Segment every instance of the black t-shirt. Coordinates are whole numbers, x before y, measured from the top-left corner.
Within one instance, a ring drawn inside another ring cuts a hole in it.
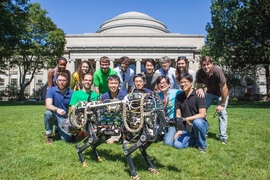
[[[199,109],[202,108],[206,108],[206,105],[205,98],[201,98],[197,97],[195,88],[193,90],[189,97],[188,98],[184,92],[180,94],[176,97],[176,109],[180,109],[181,113],[181,117],[187,117],[192,116],[199,113]]]

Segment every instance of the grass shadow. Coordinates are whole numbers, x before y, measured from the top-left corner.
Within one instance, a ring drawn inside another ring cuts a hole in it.
[[[116,149],[109,150],[111,149],[104,149],[102,146],[103,144],[97,148],[98,153],[102,160],[113,161],[111,162],[119,161],[123,162],[127,168],[124,169],[127,174],[130,174],[130,169],[128,165],[126,156],[123,153],[122,144],[118,143],[120,144],[116,144],[119,149],[117,149],[117,154],[115,150]],[[131,155],[134,166],[136,171],[148,171],[148,167],[146,161],[145,161],[143,156],[137,148]],[[97,160],[91,147],[90,147],[85,150],[84,157],[86,161],[90,161],[94,162],[99,163]],[[156,155],[150,154],[148,153],[150,159],[152,163],[157,170],[165,167],[164,163],[163,165],[160,161],[154,156]],[[170,171],[176,172],[180,172],[182,171],[178,168],[173,166],[166,166]],[[116,148],[114,144],[112,148]]]
[[[101,147],[97,147],[97,151],[99,155],[102,158],[100,159],[111,161],[125,161],[125,157],[121,154],[119,153],[115,154],[111,153],[114,152],[109,149],[104,149],[100,146]],[[90,147],[85,150],[86,151],[84,155],[85,156],[87,157],[84,159],[87,159],[98,162],[91,147]],[[119,146],[119,150],[121,149]]]
[[[210,132],[207,133],[207,137],[209,140],[209,138],[217,140],[219,140],[219,137],[218,139],[217,134]]]

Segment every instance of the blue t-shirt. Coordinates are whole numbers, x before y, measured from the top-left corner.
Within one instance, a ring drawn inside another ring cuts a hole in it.
[[[165,71],[161,68],[155,71],[155,73],[159,73],[161,76],[165,76],[169,78],[170,84],[170,89],[180,89],[180,86],[177,81],[175,77],[175,73],[176,69],[172,67],[169,67],[169,68],[167,72],[163,72]]]
[[[121,100],[125,99],[124,98],[127,94],[128,93],[122,90],[119,90],[117,96],[114,98]],[[107,92],[101,96],[101,100],[103,101],[107,99],[115,99],[113,98],[112,98],[110,92]]]
[[[176,117],[176,112],[175,114],[176,107],[175,109],[176,105],[176,96],[184,91],[180,90],[172,89],[169,89],[169,93],[166,96],[167,101],[168,99],[168,105],[167,103],[166,110],[168,115],[171,119]],[[158,94],[162,100],[164,102],[165,102],[164,100],[164,96],[162,92],[158,92]]]
[[[133,92],[136,93],[153,93],[153,91],[149,89],[145,88],[141,89],[143,90],[134,89]]]
[[[65,110],[66,114],[64,115],[60,115],[56,113],[57,116],[62,118],[66,118],[68,117],[68,113],[69,105],[73,91],[72,89],[66,88],[66,91],[64,95],[62,95],[57,86],[53,86],[48,89],[46,95],[46,99],[48,98],[52,99],[53,102],[51,103],[56,107]]]

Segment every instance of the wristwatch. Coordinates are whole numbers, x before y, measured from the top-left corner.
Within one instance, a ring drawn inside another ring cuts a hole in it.
[[[225,107],[225,104],[221,104],[222,107]]]
[[[54,111],[57,112],[58,108],[56,107]]]

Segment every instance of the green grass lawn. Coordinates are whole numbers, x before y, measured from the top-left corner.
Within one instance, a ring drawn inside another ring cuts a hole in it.
[[[212,105],[208,112],[208,120],[210,124],[210,128],[207,141],[208,146],[206,154],[199,153],[197,149],[193,148],[189,148],[181,150],[166,146],[161,142],[154,143],[148,149],[148,153],[159,173],[158,175],[154,175],[148,172],[147,167],[143,159],[138,150],[132,154],[134,162],[138,175],[143,179],[233,179],[270,179],[270,159],[269,155],[270,149],[270,102],[231,102],[227,110],[229,116],[228,133],[229,137],[227,145],[222,145],[218,139],[218,123],[217,118],[213,119],[214,109]],[[130,179],[130,172],[123,153],[121,144],[114,144],[110,145],[104,144],[98,148],[99,153],[103,161],[97,162],[90,148],[84,151],[84,156],[89,167],[83,167],[79,161],[74,144],[70,144],[59,140],[50,145],[45,145],[43,115],[45,108],[44,102],[26,102],[22,103],[18,102],[0,102],[0,135],[1,139],[0,158],[0,179],[56,179],[60,180],[77,179],[86,180],[93,179],[107,180],[122,179]]]

